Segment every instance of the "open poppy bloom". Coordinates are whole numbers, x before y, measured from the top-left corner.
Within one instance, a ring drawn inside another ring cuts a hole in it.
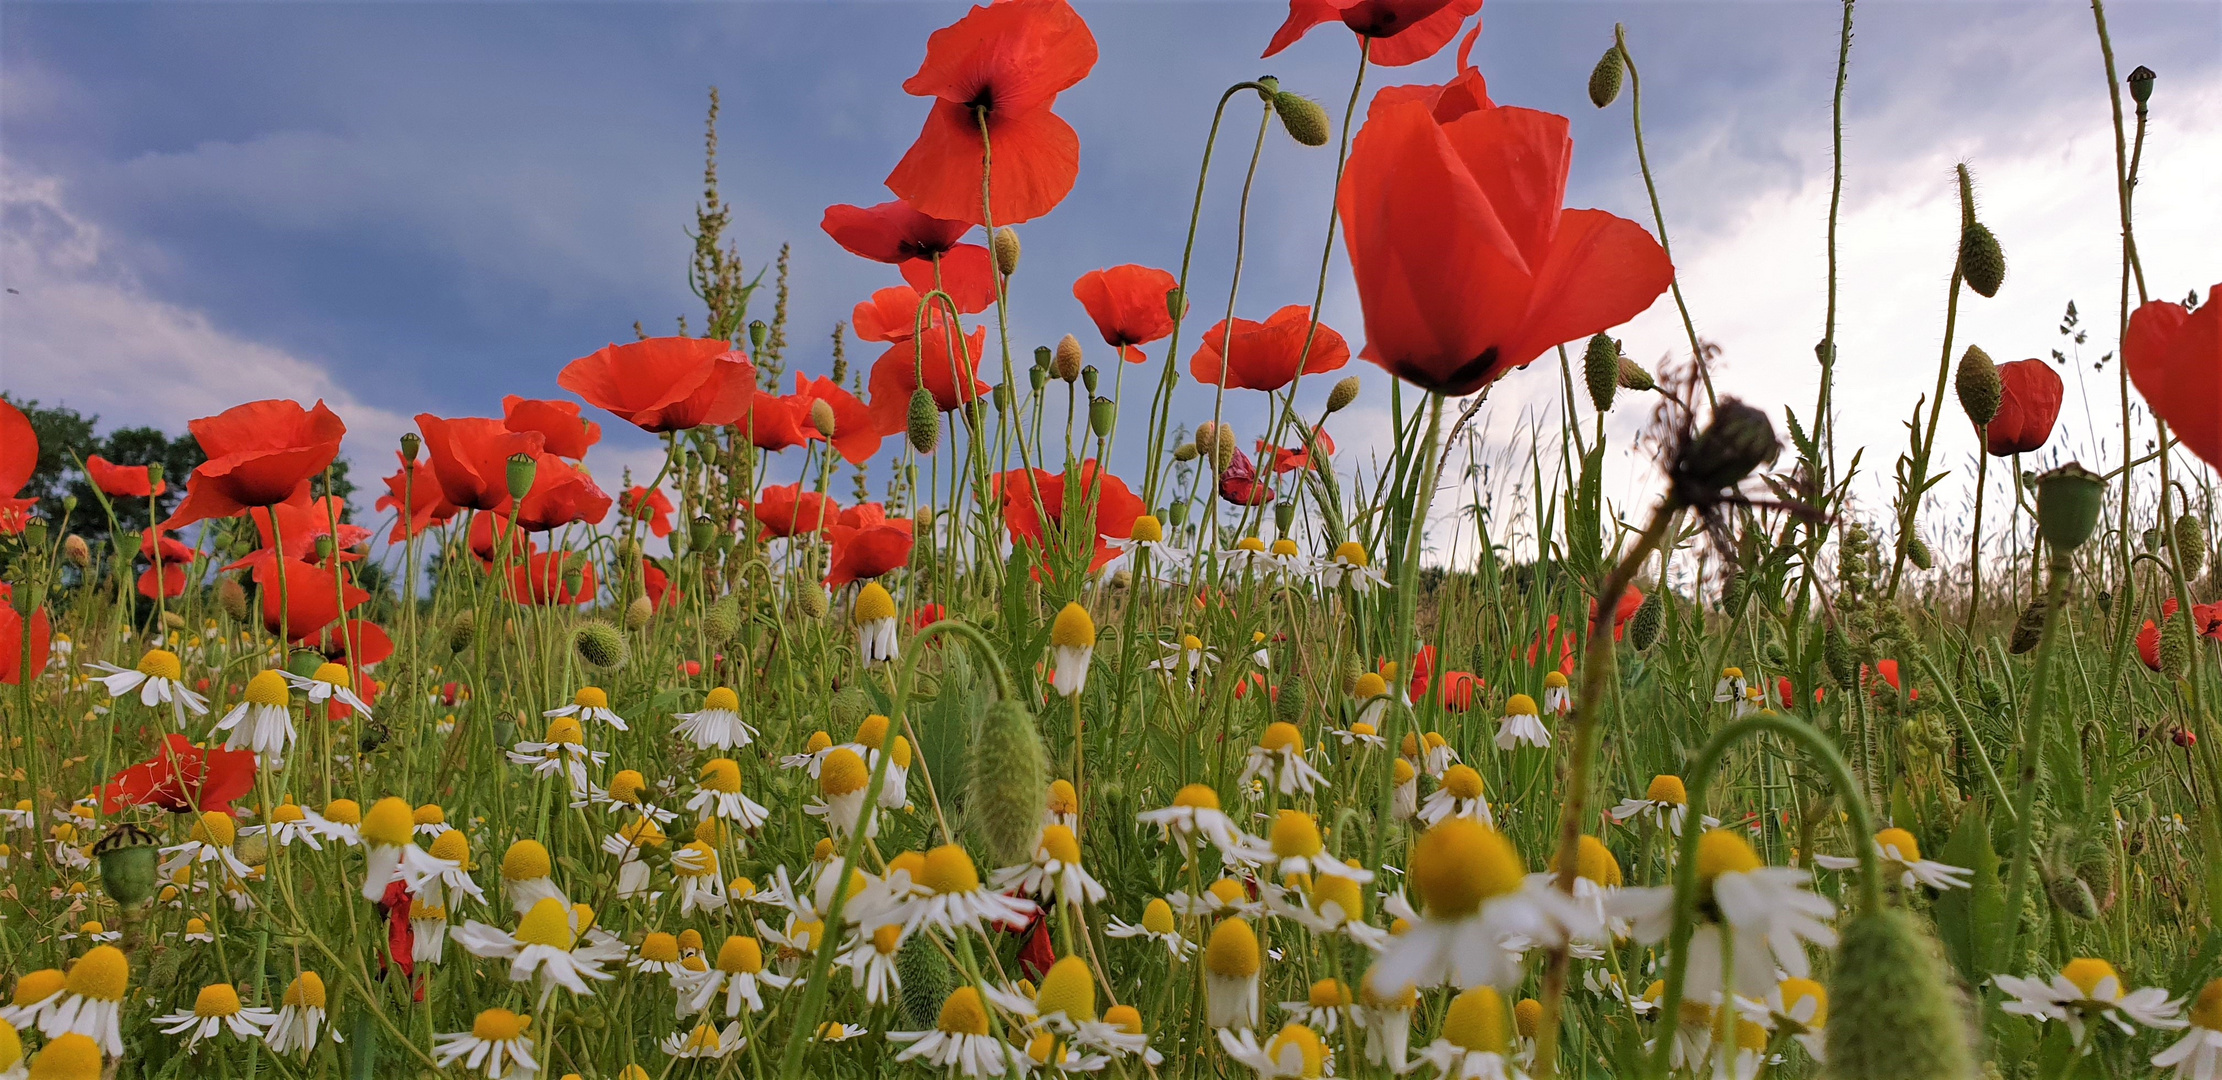
[[[275,634],[282,628],[289,640],[299,644],[313,639],[320,631],[369,599],[371,594],[349,583],[337,561],[323,566],[292,558],[279,558],[259,565],[253,574],[260,594],[264,626]]]
[[[970,314],[985,311],[995,303],[998,293],[992,257],[987,248],[976,244],[958,244],[935,260],[913,259],[900,264],[899,270],[906,283],[921,296],[938,288],[948,293],[960,312]]]
[[[648,432],[660,433],[735,422],[747,411],[755,386],[755,370],[744,353],[727,341],[686,337],[658,337],[620,345],[613,344],[568,364],[558,376],[558,384],[594,405]]]
[[[1465,19],[1479,11],[1483,0],[1290,0],[1290,13],[1261,56],[1270,58],[1298,40],[1319,24],[1339,20],[1362,38],[1369,39],[1368,63],[1381,66],[1404,66],[1430,58],[1454,37]]]
[[[39,445],[37,437],[26,416],[11,403],[0,399],[0,534],[21,533],[37,500],[16,498],[36,470]]]
[[[1626,622],[1640,609],[1645,597],[1640,589],[1630,586],[1624,589],[1614,611],[1613,622],[1614,641],[1623,640]],[[1596,601],[1592,599],[1589,606],[1589,620],[1593,625],[1596,619],[1597,609]]]
[[[1231,504],[1243,506],[1260,506],[1273,501],[1276,496],[1270,485],[1260,479],[1255,465],[1245,453],[1236,450],[1227,466],[1221,470],[1217,486],[1220,497]]]
[[[1070,125],[1050,111],[1057,95],[1086,77],[1097,59],[1097,44],[1084,22],[1065,0],[1009,0],[972,9],[962,20],[931,35],[921,69],[902,85],[906,93],[935,98],[920,136],[887,178],[886,185],[921,213],[978,224],[1014,224],[1045,215],[1069,193],[1078,173],[1079,139]],[[983,214],[983,180],[987,184],[989,214]]]
[[[12,603],[13,589],[6,582],[0,582],[0,684],[16,685],[22,677],[26,621]],[[29,669],[34,677],[47,667],[51,654],[51,619],[43,606],[32,611],[28,621],[29,641]]]
[[[173,564],[154,564],[143,570],[137,578],[136,587],[138,593],[150,601],[159,598],[170,599],[183,595],[188,584],[188,575],[185,567]]]
[[[762,528],[759,536],[766,539],[829,532],[842,513],[842,508],[832,499],[815,491],[806,490],[798,483],[762,488],[750,512]]]
[[[972,226],[971,222],[937,217],[920,212],[909,203],[899,199],[866,208],[840,203],[825,209],[820,228],[843,248],[867,260],[897,265],[916,260],[929,260],[958,246],[960,239]]]
[[[1146,359],[1138,347],[1170,336],[1174,323],[1168,296],[1179,286],[1176,278],[1165,270],[1129,264],[1084,273],[1073,284],[1073,294],[1096,325],[1105,343],[1117,350],[1125,361],[1138,364]]]
[[[853,581],[878,577],[908,564],[914,547],[913,521],[906,518],[888,519],[880,503],[867,503],[843,511],[829,531],[832,550],[831,568],[824,582],[831,588],[838,588]]]
[[[331,662],[349,664],[359,669],[367,669],[391,657],[396,650],[389,634],[380,625],[361,618],[353,618],[329,627],[318,636],[315,647]]]
[[[1893,690],[1905,690],[1901,683],[1898,660],[1886,658],[1877,660],[1874,669]],[[1919,689],[1912,689],[1907,695],[1909,701],[1917,701],[1919,697]],[[1866,685],[1868,669],[1862,664],[1860,675],[1862,684]],[[1870,694],[1879,692],[1880,686],[1869,687]]]
[[[2003,457],[2036,451],[2048,440],[2058,416],[2064,393],[2063,381],[2050,365],[2039,359],[2026,359],[1998,365],[1997,370],[2002,386],[1998,410],[1986,429],[1986,451],[1993,456]]]
[[[601,427],[596,423],[582,418],[578,404],[569,401],[523,398],[517,395],[507,395],[503,400],[503,423],[510,430],[516,432],[537,431],[544,437],[543,448],[546,452],[575,460],[582,458],[601,437]]]
[[[104,494],[112,498],[147,498],[161,494],[167,489],[166,481],[152,481],[148,466],[127,466],[112,464],[97,453],[84,458],[84,469],[91,483]]]
[[[1662,248],[1640,225],[1601,211],[1562,208],[1572,145],[1564,116],[1491,104],[1463,78],[1450,86],[1381,91],[1357,137],[1338,194],[1345,241],[1365,318],[1364,358],[1422,388],[1453,396],[1468,394],[1559,344],[1603,331],[1641,313],[1670,285],[1674,273]]]
[[[517,562],[538,548],[522,528],[513,527],[506,516],[497,512],[486,512],[475,515],[471,523],[467,538],[470,551],[481,563],[491,568],[505,539],[510,562]]]
[[[1119,478],[1100,468],[1094,458],[1080,464],[1078,475],[1019,469],[999,474],[995,479],[1008,534],[1014,543],[1022,541],[1041,548],[1045,540],[1045,525],[1056,534],[1047,540],[1060,546],[1067,541],[1067,513],[1082,515],[1074,524],[1092,533],[1095,547],[1089,570],[1099,569],[1121,553],[1108,542],[1127,539],[1143,509],[1141,501]],[[1089,499],[1094,500],[1092,525],[1086,522]]]
[[[1470,709],[1476,689],[1482,683],[1473,673],[1462,671],[1447,671],[1444,676],[1440,690],[1441,705],[1447,712],[1464,713]]]
[[[128,806],[153,805],[174,813],[227,811],[231,803],[252,790],[256,768],[256,754],[250,750],[231,750],[197,747],[182,735],[166,735],[152,759],[123,769],[100,788],[104,814],[116,814]]]
[[[869,413],[875,430],[887,436],[907,430],[909,404],[923,370],[925,388],[930,392],[939,411],[948,412],[990,390],[987,384],[978,379],[976,373],[985,345],[985,329],[977,328],[962,337],[952,337],[947,316],[930,312],[922,338],[897,342],[874,363],[869,385]]]
[[[798,371],[795,376],[795,397],[803,403],[803,414],[807,417],[811,402],[823,400],[827,403],[834,416],[834,431],[830,441],[836,452],[853,465],[862,465],[877,453],[885,436],[873,422],[870,410],[863,402],[829,378],[808,378]],[[808,430],[814,438],[819,436],[814,426]]]
[[[195,556],[194,549],[179,541],[158,524],[142,534],[139,556],[151,562],[169,564],[181,564],[190,562]]]
[[[1277,475],[1312,467],[1311,445],[1299,439],[1299,445],[1286,448],[1275,447],[1261,438],[1257,443],[1257,450],[1261,461],[1269,461],[1273,472]],[[1323,427],[1315,427],[1311,441],[1325,455],[1332,455],[1336,448],[1334,441],[1325,431]]]
[[[623,497],[624,511],[628,516],[645,519],[652,535],[659,538],[669,535],[673,529],[671,518],[675,508],[661,488],[651,489],[640,486],[634,486],[626,491]]]
[[[683,592],[670,585],[668,576],[662,568],[652,561],[643,562],[643,591],[654,609],[674,608],[683,597]]]
[[[1312,333],[1310,307],[1290,304],[1261,322],[1235,318],[1219,321],[1203,334],[1190,362],[1191,374],[1199,383],[1237,388],[1271,391],[1281,390],[1301,374],[1312,374],[1339,369],[1349,361],[1349,349],[1341,335],[1323,323]],[[1308,333],[1311,337],[1308,355],[1305,347]]]
[[[2208,302],[2193,312],[2181,304],[2157,301],[2144,303],[2132,314],[2122,346],[2123,359],[2131,378],[2155,415],[2166,422],[2183,445],[2211,466],[2222,471],[2222,310],[2213,301],[2220,284],[2208,292]]]
[[[591,561],[570,552],[552,551],[531,554],[524,564],[515,566],[510,570],[512,600],[538,605],[575,605],[588,603],[595,597],[598,587],[595,569]]]
[[[328,497],[310,500],[304,487],[289,501],[247,511],[259,535],[259,547],[241,559],[222,568],[226,571],[245,568],[260,571],[280,557],[309,562],[323,539],[330,538],[333,545],[333,557],[341,561],[358,561],[362,556],[351,550],[369,538],[369,530],[337,520],[344,512],[344,505]],[[192,551],[165,536],[167,542],[189,559]],[[181,561],[174,552],[164,552],[163,561]]]
[[[613,501],[587,473],[552,453],[541,453],[538,458],[532,486],[514,508],[517,527],[529,532],[541,532],[576,523],[598,524],[606,517]]]
[[[536,457],[543,451],[544,438],[537,432],[512,432],[499,420],[477,417],[444,419],[424,412],[415,418],[435,475],[447,500],[460,509],[507,511],[512,500],[508,485],[508,464],[511,457],[519,454]]]
[[[799,396],[784,397],[759,391],[754,394],[748,411],[737,423],[746,430],[752,443],[757,449],[773,452],[804,445],[817,435],[808,418],[810,401]]]
[[[398,543],[433,526],[444,524],[461,511],[447,499],[444,490],[428,463],[405,460],[397,450],[398,471],[383,479],[389,494],[377,498],[375,509],[395,511],[396,520],[388,541]]]
[[[851,325],[860,340],[892,343],[906,341],[915,335],[922,295],[906,284],[876,290],[870,298],[855,305],[852,311]]]
[[[310,410],[290,400],[269,399],[240,405],[215,416],[190,421],[188,426],[207,458],[187,479],[187,496],[164,525],[172,530],[203,519],[235,516],[249,508],[283,502],[336,457],[346,425],[320,401]]]

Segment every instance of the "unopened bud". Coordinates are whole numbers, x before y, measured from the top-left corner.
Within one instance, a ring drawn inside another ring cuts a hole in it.
[[[1652,375],[1635,362],[1624,355],[1618,358],[1617,379],[1620,388],[1635,391],[1648,391],[1656,389],[1657,385]]]
[[[995,230],[992,240],[992,252],[997,271],[1001,276],[1008,277],[1014,274],[1019,264],[1021,255],[1021,245],[1018,237],[1014,230],[1008,226],[1002,226]]]
[[[906,425],[909,442],[919,454],[932,454],[938,441],[939,427],[939,416],[933,396],[926,388],[920,387],[914,391],[908,406]]]
[[[1931,550],[1919,536],[1909,535],[1905,542],[1905,551],[1907,559],[1917,568],[1924,571],[1931,570],[1933,563],[1933,556]]]
[[[1175,462],[1185,463],[1195,460],[1198,455],[1197,447],[1192,441],[1176,446],[1173,452]]]
[[[61,551],[63,559],[71,565],[83,569],[90,565],[91,555],[88,543],[82,536],[74,533],[64,538]]]
[[[165,475],[165,470],[162,462],[154,462],[146,465],[150,486],[159,486],[163,482]]]
[[[798,604],[804,614],[813,621],[825,619],[830,609],[830,599],[822,586],[814,580],[798,580],[795,589]]]
[[[1588,96],[1594,106],[1601,109],[1613,104],[1620,92],[1624,74],[1624,64],[1618,44],[1608,49],[1593,68],[1588,83]]]
[[[1092,399],[1089,406],[1089,422],[1091,431],[1100,439],[1108,439],[1115,425],[1117,413],[1116,404],[1112,399],[1098,396]]]
[[[625,666],[629,652],[626,640],[616,627],[597,620],[581,624],[574,633],[573,642],[575,653],[583,665],[590,669],[606,671]]]
[[[400,443],[403,460],[407,463],[412,464],[416,461],[421,445],[421,438],[416,432],[408,432],[401,436]]]
[[[248,600],[243,586],[237,578],[227,575],[219,579],[217,590],[217,597],[220,608],[235,621],[245,621],[248,616]]]
[[[2203,565],[2206,552],[2206,530],[2203,522],[2196,515],[2186,514],[2179,517],[2173,526],[2176,551],[2184,578],[2189,580],[2197,577]]]
[[[1171,505],[1169,512],[1169,519],[1172,525],[1177,528],[1184,526],[1188,523],[1191,504],[1184,501]]]
[[[1964,226],[1961,239],[1959,262],[1963,277],[1970,289],[1986,298],[1993,297],[2001,286],[2006,272],[2006,262],[1998,240],[1988,227],[1979,222],[1970,222]]]
[[[1289,135],[1300,144],[1309,147],[1323,146],[1331,137],[1330,121],[1326,110],[1318,103],[1288,91],[1276,91],[1271,98],[1273,108]]]
[[[836,419],[831,403],[821,398],[813,400],[810,409],[810,419],[813,426],[820,434],[830,439],[836,434]]]
[[[1330,392],[1326,405],[1327,413],[1334,413],[1346,408],[1356,400],[1361,388],[1361,379],[1356,375],[1349,375],[1335,383]]]
[[[512,499],[523,499],[532,487],[537,473],[537,460],[529,454],[515,454],[508,459],[506,480],[508,492]]]
[[[1238,449],[1235,432],[1230,424],[1222,422],[1216,428],[1217,443],[1215,463],[1217,470],[1223,471],[1231,464]]]
[[[1964,412],[1977,429],[1985,429],[1998,412],[2003,393],[2002,380],[1995,365],[1983,349],[1971,345],[1963,354],[1955,373],[1955,388]]]
[[[329,535],[321,535],[314,538],[314,553],[317,561],[329,561],[336,552],[336,543],[333,537]]]
[[[1735,399],[1722,399],[1707,427],[1682,447],[1669,467],[1673,497],[1686,505],[1701,506],[1718,502],[1721,492],[1737,485],[1763,464],[1773,461],[1780,447],[1768,416],[1760,410]]]
[[[645,594],[633,599],[627,607],[624,619],[625,627],[629,630],[641,630],[648,626],[654,615],[654,604]]]
[[[1052,371],[1057,378],[1069,384],[1078,380],[1084,359],[1082,346],[1075,336],[1068,333],[1060,339],[1055,349],[1052,365]]]
[[[1588,343],[1584,360],[1584,375],[1593,405],[1600,412],[1610,411],[1618,384],[1620,351],[1619,344],[1606,334],[1600,333],[1593,336]]]

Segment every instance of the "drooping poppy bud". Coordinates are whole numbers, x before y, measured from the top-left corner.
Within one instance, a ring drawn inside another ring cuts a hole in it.
[[[1330,121],[1325,109],[1318,103],[1286,90],[1277,90],[1271,97],[1272,107],[1290,136],[1301,145],[1315,147],[1324,145],[1331,137]]]
[[[1682,447],[1669,468],[1674,497],[1688,505],[1701,506],[1718,501],[1721,492],[1741,482],[1760,466],[1774,459],[1780,447],[1769,418],[1761,410],[1734,399],[1723,399],[1706,428]]]
[[[1338,381],[1331,390],[1326,405],[1326,411],[1331,414],[1346,408],[1356,400],[1361,388],[1360,378],[1356,375],[1349,375]]]
[[[593,670],[613,670],[624,666],[629,656],[629,650],[623,634],[609,623],[595,620],[580,624],[574,633],[573,644],[575,652],[582,664]]]
[[[939,427],[939,414],[932,395],[926,388],[921,387],[914,391],[908,409],[906,424],[908,439],[915,450],[921,454],[932,454],[938,441]]]
[[[1593,68],[1588,81],[1588,96],[1595,107],[1602,109],[1612,104],[1620,93],[1624,75],[1624,63],[1617,43],[1606,51]]]
[[[1657,388],[1656,382],[1649,372],[1623,354],[1618,360],[1617,380],[1620,388],[1636,391],[1649,391]]]

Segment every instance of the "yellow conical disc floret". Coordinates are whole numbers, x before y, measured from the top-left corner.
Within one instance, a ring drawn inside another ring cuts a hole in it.
[[[1370,563],[1370,557],[1364,547],[1355,541],[1345,541],[1337,546],[1333,553],[1333,558],[1357,567],[1367,567]]]
[[[898,735],[894,739],[888,750],[891,764],[894,768],[906,769],[910,767],[912,759],[912,750],[910,744],[905,736]]]
[[[1173,912],[1169,903],[1164,898],[1153,898],[1145,907],[1141,922],[1144,929],[1151,934],[1166,935],[1173,933],[1175,928]]]
[[[1793,977],[1783,980],[1779,985],[1779,991],[1785,1013],[1795,1013],[1801,1001],[1811,999],[1815,1002],[1814,1015],[1802,1022],[1807,1029],[1817,1031],[1825,1027],[1828,1018],[1827,991],[1821,984],[1811,979]]]
[[[638,770],[626,769],[618,772],[611,780],[606,792],[615,803],[636,804],[641,801],[647,786],[644,776]]]
[[[703,950],[705,943],[703,938],[699,931],[692,928],[684,928],[677,934],[677,941],[682,952],[699,952]]]
[[[346,666],[331,662],[326,662],[318,667],[311,677],[314,681],[325,683],[339,687],[351,687],[352,683],[350,672]]]
[[[1292,1064],[1294,1068],[1293,1075],[1304,1078],[1316,1078],[1324,1075],[1325,1049],[1315,1032],[1305,1025],[1291,1023],[1284,1026],[1266,1045],[1265,1052],[1282,1071],[1278,1075],[1288,1076]]]
[[[545,730],[544,741],[551,744],[581,745],[584,741],[583,727],[575,717],[566,715],[550,719]]]
[[[283,995],[283,1005],[322,1009],[327,1007],[327,992],[324,982],[318,974],[312,971],[304,971],[289,984]]]
[[[24,1056],[24,1050],[19,1036],[13,1025],[5,1020],[0,1020],[0,1075],[8,1075],[20,1065]]]
[[[1468,818],[1450,818],[1422,835],[1414,847],[1408,878],[1420,895],[1430,918],[1455,919],[1474,914],[1487,900],[1520,890],[1525,872],[1519,854],[1510,841],[1490,827]]]
[[[1278,721],[1268,725],[1260,739],[1259,745],[1264,750],[1295,755],[1301,755],[1306,747],[1301,733],[1293,724]]]
[[[1053,963],[1043,978],[1035,1000],[1039,1011],[1044,1016],[1062,1012],[1068,1019],[1075,1021],[1094,1020],[1096,1016],[1095,982],[1086,962],[1069,955]]]
[[[30,1080],[97,1080],[102,1074],[102,1052],[99,1045],[90,1037],[74,1032],[66,1032],[49,1041],[32,1062],[29,1071]]]
[[[1688,798],[1684,783],[1677,775],[1661,774],[1654,777],[1646,790],[1645,799],[1652,802],[1678,806],[1687,804]]]
[[[850,742],[875,750],[886,744],[890,721],[888,717],[881,714],[873,713],[866,716],[859,724]]]
[[[1346,918],[1354,920],[1363,916],[1363,901],[1359,883],[1354,878],[1321,873],[1315,880],[1308,891],[1309,904],[1314,911],[1323,913],[1327,904],[1332,903],[1340,908]],[[1346,864],[1356,867],[1355,860],[1346,860]]]
[[[1461,993],[1452,1000],[1446,1012],[1442,1034],[1443,1038],[1464,1049],[1504,1055],[1509,1051],[1510,1045],[1505,1003],[1496,990],[1487,986],[1476,986]]]
[[[1219,797],[1214,789],[1202,784],[1189,784],[1180,789],[1174,797],[1173,805],[1198,809],[1219,810],[1221,806]]]
[[[1740,679],[1745,676],[1740,667],[1730,666],[1724,667],[1721,673],[1721,678],[1726,679]]]
[[[1298,546],[1293,540],[1283,537],[1275,540],[1270,546],[1270,550],[1274,555],[1287,558],[1296,556],[1299,551]]]
[[[1446,769],[1441,780],[1442,788],[1455,798],[1466,800],[1480,798],[1484,793],[1484,782],[1478,771],[1464,764],[1455,764]]]
[[[1917,840],[1908,830],[1893,827],[1884,829],[1877,833],[1875,839],[1878,846],[1886,850],[1895,847],[1900,858],[1907,862],[1920,861],[1921,853]]]
[[[1697,871],[1702,882],[1710,883],[1724,873],[1745,873],[1759,868],[1763,863],[1748,841],[1737,832],[1726,829],[1708,830],[1700,839],[1697,852]]]
[[[535,880],[549,877],[552,871],[552,861],[546,848],[536,840],[525,838],[514,842],[505,853],[501,866],[501,876],[509,881]]]
[[[760,944],[755,938],[738,935],[727,936],[717,956],[717,970],[729,974],[754,974],[763,971],[763,958]]]
[[[1313,983],[1308,992],[1307,1003],[1314,1008],[1337,1008],[1351,1005],[1351,997],[1348,987],[1338,980],[1331,978],[1323,978]]]
[[[738,695],[728,687],[720,686],[712,689],[705,696],[702,711],[711,712],[737,712],[739,707]]]
[[[1361,700],[1368,700],[1386,695],[1388,691],[1386,680],[1377,672],[1364,672],[1357,679],[1353,688],[1353,696]]]
[[[1068,602],[1053,622],[1050,637],[1052,646],[1064,648],[1093,648],[1096,643],[1096,628],[1093,620],[1086,608],[1076,602]]]
[[[926,854],[918,884],[937,894],[967,893],[977,891],[981,885],[973,859],[961,846],[950,844],[935,848]]]
[[[987,1014],[979,991],[971,986],[962,986],[953,991],[947,998],[939,1014],[936,1026],[943,1033],[984,1036],[989,1030]]]
[[[363,820],[363,813],[358,803],[350,799],[341,798],[332,800],[325,807],[322,816],[335,823],[344,825],[359,826]]]
[[[1406,758],[1399,757],[1393,761],[1393,770],[1395,783],[1400,786],[1415,780],[1416,776],[1416,770]]]
[[[552,897],[544,897],[536,902],[525,914],[514,935],[519,942],[530,945],[544,945],[568,951],[575,941],[569,914],[562,902]]]
[[[229,814],[219,811],[209,811],[199,814],[189,834],[189,839],[220,847],[232,846],[236,838],[236,823]]]
[[[862,757],[846,746],[834,748],[827,753],[821,764],[819,782],[821,793],[828,798],[838,797],[863,790],[869,783],[869,772]]]
[[[1523,998],[1514,1005],[1515,1027],[1520,1037],[1526,1039],[1534,1039],[1540,1029],[1543,1010],[1541,1002],[1533,998]]]
[[[1207,971],[1223,978],[1247,978],[1257,975],[1261,965],[1258,940],[1248,921],[1240,917],[1230,917],[1216,927],[1208,940],[1204,958]]]
[[[1139,1011],[1135,1006],[1121,1004],[1109,1007],[1103,1014],[1103,1022],[1125,1034],[1136,1035],[1144,1034]]]
[[[609,705],[607,695],[602,689],[592,686],[587,686],[581,688],[574,696],[574,705],[581,708],[608,709]]]
[[[738,793],[741,789],[740,768],[735,760],[720,757],[712,760],[703,766],[699,775],[699,785],[702,789],[724,793]]]
[[[1076,814],[1078,810],[1078,798],[1075,790],[1070,781],[1060,778],[1051,782],[1048,789],[1047,808],[1049,812],[1059,814]]]
[[[1130,530],[1129,540],[1139,542],[1157,543],[1162,542],[1162,524],[1156,516],[1145,514],[1136,517]]]
[[[230,983],[217,983],[204,986],[197,995],[194,1010],[196,1016],[204,1019],[226,1017],[238,1014],[241,1009],[241,1002],[236,990]]]
[[[806,741],[804,751],[808,754],[816,754],[830,749],[833,745],[829,733],[823,730],[817,730],[812,733]]]
[[[1242,883],[1236,879],[1223,877],[1214,881],[1207,889],[1208,893],[1223,904],[1230,906],[1240,903],[1247,899],[1247,893]]]
[[[853,615],[855,622],[861,624],[896,618],[896,608],[891,595],[886,588],[874,580],[860,589],[854,602]]]
[[[2222,1031],[2222,977],[2209,981],[2198,994],[2188,1013],[2189,1020],[2195,1026],[2212,1031]]]
[[[1280,810],[1271,831],[1270,842],[1274,854],[1282,858],[1308,858],[1319,854],[1324,848],[1316,820],[1308,813],[1296,810]]]
[[[461,864],[469,860],[469,842],[467,836],[459,830],[449,827],[436,837],[430,847],[430,853],[433,857]]]
[[[1523,693],[1515,693],[1507,700],[1506,709],[1506,715],[1521,715],[1534,716],[1538,715],[1538,708],[1533,698]]]
[[[114,946],[100,945],[90,950],[72,965],[65,980],[64,989],[71,993],[99,1001],[122,1001],[129,983],[130,967],[126,954]]]
[[[182,666],[179,658],[175,653],[162,649],[150,649],[143,654],[136,667],[138,671],[148,676],[166,679],[174,682],[182,679]]]
[[[1201,639],[1195,635],[1191,634],[1182,636],[1182,648],[1187,652],[1201,652],[1203,645]]]
[[[417,825],[445,824],[444,809],[436,804],[428,803],[418,806],[415,810],[413,816],[413,822]]]
[[[1623,884],[1622,872],[1616,858],[1605,844],[1595,836],[1583,833],[1578,844],[1576,866],[1576,875],[1602,887],[1617,888]],[[1548,869],[1555,874],[1560,868],[1558,857],[1554,851]]]
[[[1038,847],[1051,858],[1067,865],[1077,865],[1080,861],[1080,851],[1075,837],[1070,829],[1060,824],[1052,823],[1043,827]]]
[[[639,947],[640,958],[647,961],[663,963],[676,963],[680,958],[680,950],[676,936],[666,932],[657,931],[646,934]]]
[[[364,817],[360,830],[361,838],[368,844],[398,847],[409,843],[414,834],[414,815],[412,806],[401,798],[389,796],[376,801]]]
[[[1545,674],[1544,685],[1549,689],[1566,689],[1568,685],[1568,679],[1562,672],[1554,670]]]
[[[29,972],[18,979],[11,1000],[12,1005],[19,1008],[41,1002],[63,991],[66,983],[66,975],[60,969],[42,969]]]
[[[276,669],[269,669],[258,673],[249,680],[244,692],[244,699],[251,704],[263,706],[284,706],[290,703],[290,688],[282,675]]]
[[[1267,551],[1267,546],[1261,538],[1254,536],[1244,536],[1236,544],[1237,550],[1255,553],[1261,553]]]
[[[474,1021],[472,1029],[473,1036],[483,1041],[510,1041],[520,1038],[531,1023],[531,1016],[521,1016],[505,1008],[491,1008],[480,1012]]]
[[[904,935],[903,927],[897,922],[881,926],[872,932],[871,939],[876,953],[885,956],[892,956],[898,952]]]
[[[2073,959],[2061,968],[2061,975],[2082,992],[2085,997],[2101,1000],[2117,1000],[2123,996],[2121,981],[2114,967],[2105,959],[2081,957]],[[2110,978],[2113,983],[2103,986]]]

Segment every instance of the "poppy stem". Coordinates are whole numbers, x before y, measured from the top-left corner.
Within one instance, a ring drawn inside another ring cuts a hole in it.
[[[1615,24],[1615,48],[1620,52],[1631,92],[1631,110],[1633,138],[1641,172],[1653,212],[1658,241],[1671,266],[1672,252],[1657,186],[1650,168],[1643,133],[1641,106],[1641,81],[1634,61],[1626,46],[1624,25]],[[1708,406],[1717,406],[1717,399],[1706,361],[1705,350],[1699,339],[1681,289],[1678,273],[1668,283],[1692,350],[1692,357],[1706,394]],[[1832,209],[1832,307],[1833,312],[1833,213]]]
[[[1835,487],[1834,431],[1831,406],[1836,348],[1835,333],[1838,309],[1838,235],[1843,185],[1843,105],[1848,77],[1848,60],[1852,37],[1854,0],[1844,0],[1835,83],[1832,98],[1832,163],[1831,190],[1826,232],[1826,302],[1823,337],[1816,350],[1821,371],[1814,417],[1814,440],[1826,456],[1828,472],[1824,490]]]

